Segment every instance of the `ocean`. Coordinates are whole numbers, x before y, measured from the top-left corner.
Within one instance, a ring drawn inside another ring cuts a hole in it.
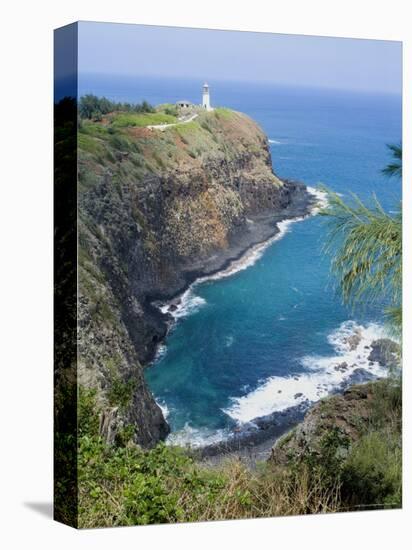
[[[382,307],[378,305],[352,309],[343,305],[330,270],[330,258],[324,252],[326,230],[324,218],[314,215],[305,219],[282,223],[280,232],[269,244],[255,248],[227,271],[196,283],[183,295],[181,305],[175,313],[175,324],[159,350],[154,364],[146,369],[146,379],[173,430],[167,442],[197,446],[220,441],[255,418],[286,409],[307,399],[312,402],[332,392],[353,370],[352,365],[361,366],[378,377],[385,374],[382,368],[368,361],[368,347],[374,339],[385,334]],[[298,179],[314,189],[320,183],[348,198],[352,192],[368,202],[374,192],[387,211],[397,210],[401,196],[401,184],[396,180],[388,180],[379,172],[391,160],[385,144],[399,142],[401,138],[401,96],[298,88],[290,89],[270,84],[210,81],[211,105],[225,106],[246,113],[259,123],[268,136],[274,169],[281,178]],[[79,94],[94,93],[114,100],[136,102],[144,99],[155,104],[185,99],[200,103],[202,82],[153,78],[113,78],[101,75],[80,75]],[[351,351],[346,338],[359,328],[362,338],[359,348]],[[349,369],[343,372],[334,366],[347,362]]]

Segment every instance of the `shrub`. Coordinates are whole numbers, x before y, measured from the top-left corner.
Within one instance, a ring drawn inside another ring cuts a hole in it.
[[[400,435],[385,431],[375,431],[360,439],[353,449],[344,467],[342,474],[342,498],[347,507],[356,508],[395,506],[399,507],[401,503],[402,473],[402,455]]]
[[[141,103],[134,104],[113,102],[104,97],[100,98],[92,94],[87,94],[81,97],[79,104],[79,113],[81,118],[85,118],[97,120],[101,120],[102,116],[111,112],[117,111],[144,113],[151,113],[155,112],[155,108],[145,100]]]
[[[182,450],[161,445],[150,451],[143,451],[135,446],[124,448],[108,447],[97,437],[84,436],[80,440],[78,471],[80,488],[79,499],[80,527],[158,523],[173,522],[194,519],[190,517],[190,509],[194,510],[198,501],[212,503],[224,486],[221,475],[203,471],[195,466],[193,461]],[[188,508],[187,501],[188,496],[192,503]]]
[[[107,362],[107,366],[109,375],[109,383],[107,392],[107,396],[110,406],[117,406],[121,409],[125,409],[130,405],[136,386],[136,380],[132,378],[125,380],[122,378],[119,372],[119,366],[120,360],[113,358]]]
[[[79,437],[86,435],[93,436],[97,436],[99,431],[99,417],[97,411],[97,391],[94,389],[90,389],[80,385],[78,395],[78,433]]]
[[[164,110],[165,114],[170,115],[176,117],[177,117],[178,113],[176,106],[167,106]]]

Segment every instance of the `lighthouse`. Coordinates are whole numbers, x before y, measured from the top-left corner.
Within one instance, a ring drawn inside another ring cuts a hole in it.
[[[210,104],[210,98],[209,87],[207,83],[204,83],[202,90],[202,107],[208,111],[212,110]]]

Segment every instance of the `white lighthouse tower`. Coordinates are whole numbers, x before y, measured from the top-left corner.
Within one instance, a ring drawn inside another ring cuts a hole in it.
[[[202,90],[202,107],[208,111],[211,111],[212,109],[210,105],[210,98],[209,87],[207,83],[204,83]]]

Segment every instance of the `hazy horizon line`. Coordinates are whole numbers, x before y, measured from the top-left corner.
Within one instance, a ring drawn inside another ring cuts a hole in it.
[[[301,89],[349,92],[362,94],[377,95],[384,95],[402,97],[403,93],[403,85],[401,90],[388,90],[365,88],[339,87],[319,84],[319,85],[291,82],[279,82],[275,80],[265,79],[246,79],[217,77],[215,78],[207,78],[198,76],[178,75],[165,75],[154,73],[118,73],[94,71],[78,72],[78,81],[80,82],[81,77],[88,76],[114,77],[128,79],[139,79],[150,78],[162,80],[172,80],[193,81],[198,80],[201,85],[205,82],[208,82],[209,86],[213,86],[213,82],[231,83],[229,82],[251,85],[276,86],[282,88],[296,88]]]

